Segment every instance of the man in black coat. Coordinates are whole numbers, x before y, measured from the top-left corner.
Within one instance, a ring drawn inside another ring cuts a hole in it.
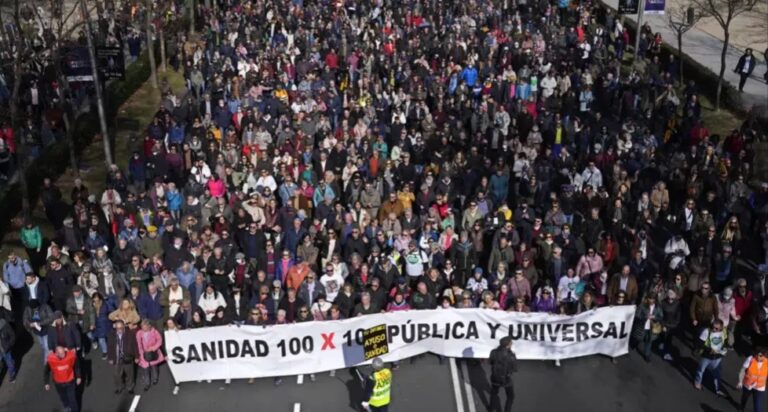
[[[114,366],[114,373],[115,393],[119,394],[127,387],[129,394],[133,394],[135,385],[135,361],[138,355],[137,341],[135,335],[122,321],[118,320],[115,323],[107,338],[107,357],[109,364]]]
[[[70,270],[62,265],[58,259],[54,258],[49,261],[49,270],[46,275],[46,278],[52,298],[52,305],[55,310],[66,311],[66,302],[71,293],[71,289],[75,284],[75,278]],[[56,347],[51,345],[51,348]]]
[[[517,371],[516,355],[511,351],[512,343],[512,339],[508,336],[501,338],[499,347],[491,351],[489,359],[491,366],[491,379],[490,410],[494,412],[502,412],[499,391],[503,386],[507,397],[503,411],[507,412],[511,411],[514,398],[514,390],[512,378],[512,374]]]
[[[748,47],[745,51],[744,55],[741,56],[734,71],[735,73],[739,74],[740,78],[739,87],[739,92],[742,92],[746,81],[749,77],[754,69],[756,65],[756,60],[752,53],[752,49]]]
[[[47,332],[48,336],[48,347],[53,348],[60,346],[70,349],[79,351],[81,347],[81,335],[76,325],[66,322],[66,321],[62,312],[57,310],[53,315],[53,319],[54,319]]]

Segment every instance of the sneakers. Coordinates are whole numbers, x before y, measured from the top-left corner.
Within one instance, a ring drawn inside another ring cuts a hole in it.
[[[253,384],[255,382],[255,378],[251,378],[248,380],[248,384]]]
[[[178,394],[179,390],[179,386],[177,385],[175,386],[174,387],[172,393],[174,396]]]
[[[97,350],[98,348],[98,344],[99,343],[96,342],[92,343],[92,348],[93,350]]]
[[[673,356],[672,358],[671,354],[668,353],[663,356],[663,358],[664,360],[669,361],[673,361]]]
[[[560,360],[558,359],[555,360],[555,365],[556,367],[560,367],[561,365]]]
[[[278,386],[282,384],[283,380],[282,378],[275,378],[274,382],[274,386]]]
[[[14,384],[16,380],[16,373],[14,373],[9,376],[9,383]]]
[[[314,382],[316,381],[316,377],[315,374],[310,374],[309,377],[310,377],[310,381]]]
[[[726,397],[726,395],[722,390],[718,389],[716,392],[716,395],[720,397]]]
[[[700,383],[694,383],[694,385],[695,389],[700,390],[702,389],[702,384]]]
[[[659,346],[659,350],[662,351],[664,350],[664,343],[660,343]]]

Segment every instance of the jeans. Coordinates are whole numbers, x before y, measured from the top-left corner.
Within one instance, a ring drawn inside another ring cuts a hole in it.
[[[740,410],[744,411],[750,395],[754,396],[753,397],[753,402],[754,412],[763,411],[763,400],[765,395],[765,391],[759,391],[752,389],[742,388],[742,394],[740,404]]]
[[[16,375],[16,371],[15,364],[13,357],[10,351],[10,350],[5,352],[2,356],[2,358],[4,362],[11,380],[12,379],[14,379]]]
[[[104,354],[106,355],[108,351],[107,342],[107,338],[105,337],[99,337],[98,339],[98,343],[100,351]]]
[[[47,364],[47,359],[49,352],[48,339],[47,335],[42,336],[40,335],[35,334],[35,336],[42,349],[42,353],[43,365]]]
[[[512,406],[514,399],[514,388],[512,384],[504,386],[497,384],[492,384],[490,395],[490,412],[511,412]],[[502,387],[503,387],[506,393],[506,399],[503,411],[500,402],[499,392]]]
[[[703,375],[706,370],[711,370],[713,375],[715,392],[719,390],[721,358],[709,359],[711,358],[702,357],[699,361],[699,365],[695,377],[695,384],[701,384],[703,379]]]
[[[76,383],[74,380],[67,383],[60,384],[56,383],[54,385],[59,396],[66,411],[73,412],[79,411],[79,406],[77,401],[76,390]]]
[[[643,334],[642,341],[640,342],[639,349],[641,350],[642,354],[647,361],[650,358],[652,346],[657,337],[657,336],[652,333],[651,330],[645,330]]]
[[[153,366],[149,366],[146,368],[142,368],[142,373],[143,381],[146,387],[153,385],[157,383],[158,379],[159,370],[157,365]]]

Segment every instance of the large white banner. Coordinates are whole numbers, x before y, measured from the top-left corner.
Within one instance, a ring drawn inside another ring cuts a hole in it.
[[[207,379],[232,379],[280,376],[314,373],[350,367],[365,363],[362,342],[363,330],[383,323],[388,329],[389,353],[381,357],[386,361],[394,361],[429,352],[449,357],[470,358],[487,358],[503,336],[510,336],[514,339],[513,350],[519,359],[555,360],[598,354],[617,356],[626,354],[635,312],[635,306],[616,306],[597,309],[574,316],[553,315],[538,313],[515,313],[483,309],[457,309],[397,312],[364,316],[338,321],[320,321],[276,326],[222,326],[165,333],[166,345],[171,370],[177,382]]]

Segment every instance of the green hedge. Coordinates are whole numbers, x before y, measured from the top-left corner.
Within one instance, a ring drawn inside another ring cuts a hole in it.
[[[55,178],[63,174],[69,165],[69,153],[66,141],[59,141],[44,149],[42,155],[27,167],[26,175],[29,189],[30,203],[33,208],[36,203],[43,179],[47,177]],[[146,81],[150,75],[150,66],[146,49],[134,63],[126,68],[125,80],[112,82],[105,89],[105,111],[108,120],[115,117],[119,109]],[[93,136],[100,131],[100,123],[98,117],[98,112],[94,101],[88,113],[81,114],[75,121],[72,135],[76,152],[79,156],[93,140]],[[4,205],[0,210],[0,235],[4,235],[11,225],[11,220],[21,211],[22,197],[19,184],[15,184],[0,195],[0,204]]]

